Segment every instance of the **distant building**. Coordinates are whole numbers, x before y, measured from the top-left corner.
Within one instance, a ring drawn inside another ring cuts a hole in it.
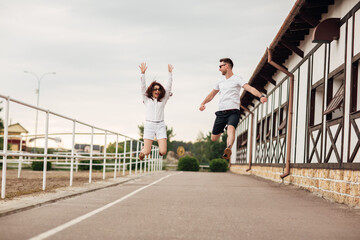
[[[89,144],[75,144],[75,152],[78,153],[90,153],[91,147],[91,145]],[[99,145],[93,145],[93,153],[96,154],[103,152],[103,146]]]
[[[22,134],[27,134],[28,132],[21,124],[17,123],[13,124],[8,126],[8,143],[10,146],[12,151],[19,151],[20,149],[20,144],[22,144],[22,151],[26,151],[26,145],[25,136]],[[4,135],[4,130],[3,128],[0,132],[1,135]]]

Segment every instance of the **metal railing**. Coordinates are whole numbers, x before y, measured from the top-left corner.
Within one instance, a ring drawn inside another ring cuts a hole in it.
[[[2,138],[3,138],[3,148],[0,152],[2,167],[1,198],[5,198],[7,164],[17,164],[18,172],[18,179],[21,176],[23,164],[31,164],[32,162],[39,161],[43,162],[43,175],[42,190],[46,190],[47,168],[47,162],[51,162],[56,166],[61,166],[70,170],[69,185],[73,185],[74,170],[78,172],[79,166],[89,166],[89,183],[92,183],[92,176],[93,166],[102,166],[103,174],[105,180],[107,171],[113,171],[115,179],[118,173],[124,176],[128,168],[128,175],[150,172],[162,170],[163,163],[157,146],[152,146],[151,153],[141,161],[139,159],[139,154],[143,146],[143,142],[138,140],[116,132],[96,127],[92,125],[61,115],[57,113],[34,106],[2,95],[0,95],[0,99],[4,99],[4,107],[3,124],[4,126]],[[45,113],[45,129],[43,134],[20,136],[20,149],[16,151],[9,150],[9,137],[15,137],[9,134],[8,129],[9,123],[10,103],[23,107]],[[70,146],[66,151],[49,153],[48,143],[51,136],[60,136],[58,135],[71,137]],[[23,151],[22,147],[23,139],[31,137],[39,138],[43,138],[44,142],[43,153]],[[73,128],[71,132],[52,133],[49,131],[50,117],[56,117],[71,124]],[[88,152],[80,152],[75,149],[75,138],[86,136],[90,138],[86,144],[91,148]],[[94,152],[94,137],[103,137],[103,151]],[[112,139],[116,149],[111,153],[107,152],[107,147]],[[82,127],[91,131],[89,132],[77,132],[76,130]],[[94,160],[102,160],[102,163],[93,163]],[[119,145],[123,147],[123,151],[120,153]],[[123,141],[118,140],[123,137]]]

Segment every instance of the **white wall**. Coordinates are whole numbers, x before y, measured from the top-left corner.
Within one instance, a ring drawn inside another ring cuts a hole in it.
[[[330,73],[338,67],[344,63],[345,59],[345,41],[346,37],[345,33],[346,28],[346,24],[343,24],[341,28],[340,29],[340,38],[337,40],[332,41],[330,44],[330,66],[329,71]]]
[[[299,72],[300,70],[299,94],[300,92],[299,97],[298,120],[297,129],[298,127],[297,140],[297,152],[296,154],[298,155],[297,159],[297,163],[302,163],[304,158],[305,153],[306,155],[305,142],[307,137],[306,126],[306,111],[308,103],[307,102],[307,85],[308,65],[308,61],[305,61],[300,67]]]
[[[355,55],[360,52],[360,11],[357,11],[355,14],[355,21],[354,38],[354,55]]]
[[[281,98],[281,105],[285,103],[286,101],[287,103],[288,97],[288,80],[287,80],[282,83]]]
[[[315,98],[315,104],[314,121],[314,125],[320,124],[322,122],[323,112],[323,93],[324,95],[323,89],[324,88],[320,87],[316,89]],[[311,102],[307,103],[310,104],[310,103]]]
[[[325,49],[325,45],[323,44],[313,55],[313,73],[312,84],[314,84],[323,78],[324,78],[324,71]]]

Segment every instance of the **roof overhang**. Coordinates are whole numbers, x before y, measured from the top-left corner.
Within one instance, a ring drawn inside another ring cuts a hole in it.
[[[305,38],[305,36],[309,34],[310,30],[316,27],[320,22],[322,14],[327,13],[329,5],[333,5],[335,0],[319,0],[315,1],[309,0],[297,0],[274,39],[268,48],[272,50],[272,59],[277,63],[286,69],[286,67],[282,65],[293,53],[301,57],[305,57],[303,51],[299,48],[300,44]],[[267,52],[265,49],[265,52],[248,82],[252,86],[259,90],[264,89],[267,84],[270,83],[274,85],[276,84],[272,77],[276,72],[277,70],[267,62]],[[246,107],[253,105],[252,101],[260,99],[245,91],[241,94],[241,104]],[[241,112],[245,111],[242,108]]]

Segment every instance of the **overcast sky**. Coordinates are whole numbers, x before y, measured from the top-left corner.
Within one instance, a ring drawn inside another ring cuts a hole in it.
[[[0,46],[0,94],[31,104],[36,105],[36,96],[37,80],[33,75],[24,73],[24,69],[40,75],[49,72],[56,72],[56,75],[47,75],[42,79],[40,93],[40,107],[44,108],[93,125],[118,132],[135,138],[139,137],[137,126],[145,121],[145,112],[140,91],[140,71],[138,67],[141,62],[146,62],[148,66],[146,78],[148,84],[155,79],[163,84],[167,79],[167,63],[174,65],[172,95],[165,109],[165,121],[168,127],[173,127],[175,135],[174,140],[195,141],[200,131],[206,133],[211,130],[218,105],[218,97],[208,104],[204,113],[198,110],[200,104],[221,76],[218,67],[220,58],[229,57],[234,61],[234,72],[248,81],[268,46],[274,38],[296,0],[255,0],[251,1],[225,0],[140,1],[116,0],[97,1],[93,0],[11,1],[0,0],[0,27],[1,31]],[[34,131],[35,114],[26,116],[12,111],[11,116],[12,123],[19,122],[29,131]]]

